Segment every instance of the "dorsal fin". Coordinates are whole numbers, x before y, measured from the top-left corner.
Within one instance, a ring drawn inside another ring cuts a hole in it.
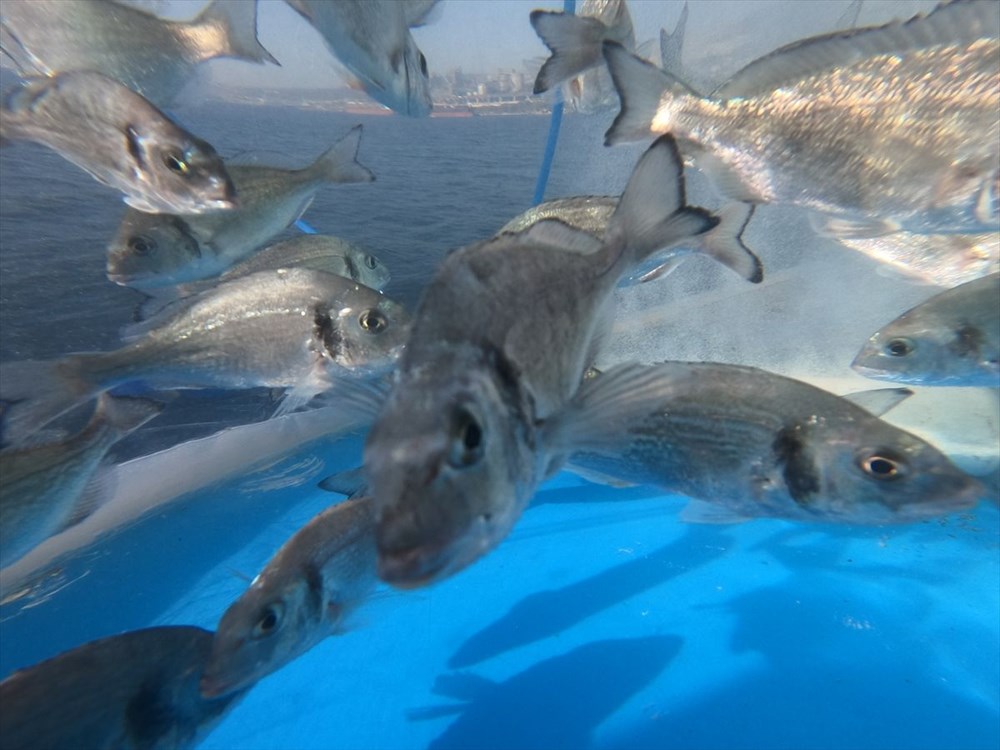
[[[851,393],[843,395],[842,397],[877,417],[880,417],[894,408],[912,395],[913,391],[907,388],[885,388]]]

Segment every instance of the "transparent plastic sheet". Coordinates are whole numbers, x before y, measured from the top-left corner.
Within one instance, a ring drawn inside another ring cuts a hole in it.
[[[648,488],[609,489],[563,474],[544,487],[507,542],[472,568],[432,589],[404,593],[383,589],[335,636],[257,686],[201,747],[209,748],[454,747],[997,747],[1000,686],[1000,515],[993,505],[909,527],[845,528],[764,520],[733,526],[690,525],[677,518],[686,501]],[[122,464],[117,499],[91,521],[52,539],[0,577],[0,675],[111,632],[160,624],[190,624],[210,628],[288,536],[335,498],[313,488],[320,477],[357,464],[361,436],[339,439],[318,422],[307,428],[263,423]],[[765,262],[766,280],[756,287],[702,258],[691,258],[665,279],[619,290],[615,330],[597,365],[671,358],[745,363],[807,380],[839,394],[883,385],[851,372],[849,362],[867,335],[935,290],[886,275],[864,256],[815,235],[802,215],[762,206],[744,237]],[[413,123],[366,117],[362,158],[380,177],[362,197],[332,190],[319,195],[306,220],[315,228],[366,240],[382,253],[395,275],[387,292],[413,302],[444,251],[484,237],[529,204],[546,125],[539,117],[521,129],[497,121]],[[86,348],[112,347],[135,297],[102,279],[102,238],[114,227],[118,211],[110,196],[34,150],[28,161],[53,170],[43,186],[49,199],[82,204],[83,222],[30,199],[11,209],[12,184],[3,185],[6,230],[2,273],[4,358],[59,355],[71,340]],[[929,439],[977,475],[996,471],[999,429],[995,394],[982,390],[922,389],[886,418]],[[546,197],[620,192],[644,144],[605,149],[600,142],[613,114],[564,119]],[[218,140],[232,134],[235,147],[299,148],[311,154],[346,123],[312,113],[268,145],[263,141],[290,122],[287,113],[241,109],[235,114],[185,113]],[[74,255],[27,270],[6,248],[41,254],[51,244]],[[716,208],[720,200],[700,173],[689,170],[689,202]],[[759,30],[775,26],[776,5],[760,13],[756,53],[797,37],[774,42]],[[57,300],[59,336],[42,333],[50,298]],[[15,232],[11,216],[35,222],[38,238]],[[448,174],[449,182],[430,188],[430,173]],[[877,22],[880,9],[866,9],[863,22]],[[205,401],[193,401],[190,413],[201,417]]]

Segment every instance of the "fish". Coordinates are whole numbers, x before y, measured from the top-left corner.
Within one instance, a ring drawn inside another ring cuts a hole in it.
[[[272,245],[254,253],[216,278],[150,290],[155,294],[141,304],[136,313],[137,319],[142,320],[174,301],[208,290],[220,282],[228,281],[263,270],[276,270],[280,268],[306,268],[339,275],[381,292],[392,277],[386,265],[367,249],[360,245],[329,235],[310,234],[296,237]]]
[[[534,10],[530,15],[530,21],[536,32],[552,53],[539,70],[534,83],[534,94],[540,94],[565,81],[568,100],[576,110],[585,113],[596,113],[614,105],[615,96],[614,89],[606,71],[595,67],[602,66],[601,43],[606,40],[616,41],[632,53],[636,46],[633,24],[625,0],[584,0],[577,15],[548,11]]]
[[[123,750],[180,750],[196,747],[246,693],[246,689],[208,700],[199,694],[198,684],[210,651],[214,634],[201,628],[186,626],[163,626],[131,631],[86,643],[33,666],[15,672],[0,683],[0,744],[6,750],[35,750],[39,748],[101,748]]]
[[[364,472],[375,503],[379,578],[400,588],[416,587],[438,581],[467,566],[500,543],[513,526],[540,482],[558,467],[561,448],[547,442],[541,425],[571,399],[600,341],[612,292],[621,277],[648,255],[712,228],[719,221],[705,210],[686,206],[682,163],[673,139],[664,135],[639,160],[602,241],[556,220],[539,221],[527,230],[463,247],[448,254],[425,291],[387,398],[370,431],[364,449]]]
[[[877,525],[915,522],[974,506],[983,494],[981,484],[958,468],[933,445],[878,418],[911,393],[905,389],[889,389],[841,397],[797,380],[750,367],[715,363],[665,362],[652,365],[622,364],[586,382],[573,399],[572,412],[585,415],[593,427],[578,422],[571,427],[579,435],[567,467],[605,475],[630,483],[652,485],[693,499],[681,517],[688,521],[724,523],[766,517],[808,522]],[[618,378],[617,387],[647,406],[645,411],[619,411],[599,382],[606,377]]]
[[[233,389],[264,387],[289,389],[277,413],[291,411],[326,389],[338,378],[371,376],[391,366],[405,342],[410,319],[403,307],[377,292],[342,277],[308,269],[281,269],[259,272],[230,281],[164,308],[160,313],[127,330],[126,345],[114,351],[72,354],[57,360],[12,362],[0,365],[0,398],[11,404],[4,422],[11,435],[24,436],[78,405],[115,386],[140,381],[156,389],[224,388]]]
[[[27,140],[46,146],[108,186],[122,192],[124,201],[133,208],[153,213],[185,212],[193,214],[231,209],[238,204],[236,192],[222,159],[210,144],[181,128],[147,100],[111,78],[89,71],[66,72],[52,78],[32,78],[8,95],[0,112],[0,141]]]
[[[289,5],[312,25],[322,36],[329,50],[356,76],[366,92],[382,105],[401,114],[414,117],[425,117],[432,111],[429,73],[426,59],[408,29],[425,23],[437,0],[342,0],[335,2],[320,0],[285,0]]]
[[[843,235],[836,237],[838,242],[877,261],[888,271],[917,282],[936,285],[950,288],[1000,271],[1000,232],[974,234],[920,234],[905,232],[894,232],[876,237],[854,237]]]
[[[979,386],[1000,388],[1000,272],[962,284],[940,293],[904,313],[871,336],[852,362],[852,368],[867,377],[917,385],[940,386]]]
[[[0,535],[4,541],[0,548],[0,568],[10,565],[57,531],[89,515],[101,500],[102,483],[91,484],[109,448],[159,414],[163,408],[161,404],[145,399],[117,398],[102,393],[87,426],[67,440],[0,451]]]
[[[733,201],[718,211],[719,224],[709,231],[692,238],[682,246],[677,246],[656,254],[643,264],[652,268],[631,274],[641,283],[663,276],[675,267],[679,260],[692,253],[707,254],[752,283],[763,281],[763,266],[758,256],[743,244],[742,235],[753,213],[753,206]],[[559,219],[570,226],[602,239],[608,223],[618,204],[618,196],[576,196],[547,201],[530,208],[504,225],[497,234],[521,232],[543,219]]]
[[[365,601],[376,584],[373,504],[370,498],[360,497],[333,505],[317,515],[285,543],[241,596],[227,609],[219,623],[200,685],[202,695],[210,699],[245,689],[303,654],[327,637],[342,631],[345,616]]]
[[[220,276],[220,281],[227,281],[262,270],[293,267],[317,270],[339,275],[375,290],[382,291],[391,279],[390,270],[377,256],[364,246],[330,235],[310,234],[295,237],[266,247],[230,269]]]
[[[879,27],[842,31],[793,43],[751,63],[706,98],[678,79],[639,59],[614,42],[604,42],[604,54],[621,101],[621,110],[605,137],[608,146],[671,132],[698,167],[710,173],[718,189],[728,197],[754,203],[787,204],[838,217],[869,222],[868,237],[899,231],[931,234],[991,232],[1000,228],[1000,74],[995,63],[1000,50],[1000,5],[992,0],[970,0],[941,5],[929,14]]]
[[[294,170],[263,166],[228,166],[240,200],[237,210],[197,216],[146,213],[139,211],[127,211],[107,252],[107,276],[114,283],[144,290],[217,276],[248,257],[303,214],[320,188],[327,183],[371,182],[374,175],[356,160],[362,132],[361,126],[357,126],[308,167]]]
[[[67,71],[90,70],[112,78],[162,108],[168,106],[195,72],[196,66],[209,59],[227,57],[258,63],[279,63],[259,42],[256,35],[256,3],[252,0],[214,0],[192,21],[168,21],[135,7],[106,0],[4,0],[0,15],[0,47],[15,64],[23,76],[56,76]]]

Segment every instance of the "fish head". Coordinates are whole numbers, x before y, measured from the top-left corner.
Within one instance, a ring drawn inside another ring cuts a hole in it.
[[[410,316],[403,306],[367,287],[356,283],[352,294],[336,308],[326,301],[319,303],[315,310],[315,346],[331,365],[353,372],[377,372],[392,366],[398,358],[408,338],[411,324]]]
[[[956,321],[949,324],[937,318],[925,321],[916,316],[904,315],[869,338],[853,361],[852,368],[866,377],[918,385],[990,385],[989,372],[1000,386],[1000,366],[987,343],[988,337],[980,327],[969,321]]]
[[[348,267],[350,278],[373,289],[380,290],[387,285],[391,277],[388,267],[374,255],[356,247],[351,247],[345,255],[345,262]]]
[[[784,489],[802,517],[813,517],[817,520],[878,525],[911,522],[960,510],[976,503],[983,492],[980,484],[958,468],[936,448],[919,438],[851,405],[842,416],[814,416],[804,422],[786,427],[779,432],[772,446]]]
[[[124,286],[151,287],[167,285],[189,280],[188,270],[198,265],[203,255],[201,244],[182,217],[163,214],[147,214],[132,209],[126,215],[116,236],[108,246],[106,269],[109,280]]]
[[[430,114],[432,106],[428,68],[426,59],[410,33],[406,31],[400,43],[386,54],[380,50],[376,54],[364,55],[351,70],[358,75],[362,85],[370,96],[383,105],[401,114],[413,117],[424,117]]]
[[[153,213],[169,213],[192,214],[231,209],[238,205],[236,190],[221,158],[210,144],[181,130],[168,121],[155,121],[160,124],[145,128],[135,123],[126,125],[125,132],[128,154],[134,178],[142,185],[142,198],[134,195],[126,197],[126,203],[138,210]]]
[[[280,668],[306,651],[330,633],[324,621],[323,595],[317,572],[307,570],[278,581],[266,574],[259,576],[245,593],[226,610],[217,628],[208,662],[201,677],[200,690],[205,698],[222,696],[247,687]]]
[[[534,413],[509,365],[496,362],[497,356],[470,346],[440,352],[438,357],[403,371],[370,433],[364,450],[364,464],[375,506],[377,566],[380,579],[401,588],[418,587],[446,578],[483,556],[507,535],[530,498],[539,473],[534,463]]]

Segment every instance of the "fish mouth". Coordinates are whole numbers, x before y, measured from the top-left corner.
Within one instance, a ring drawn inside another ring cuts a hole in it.
[[[853,370],[863,376],[875,379],[886,380],[895,380],[896,376],[892,372],[879,367],[864,363],[867,358],[858,357],[850,365]]]
[[[209,699],[218,698],[233,692],[239,687],[232,682],[224,680],[219,677],[207,674],[203,674],[199,682],[199,690],[202,697]]]
[[[448,552],[451,543],[439,543],[441,544],[422,545],[403,550],[388,551],[378,546],[377,574],[381,580],[397,588],[404,589],[416,589],[430,584],[445,577],[452,571],[454,559]]]

